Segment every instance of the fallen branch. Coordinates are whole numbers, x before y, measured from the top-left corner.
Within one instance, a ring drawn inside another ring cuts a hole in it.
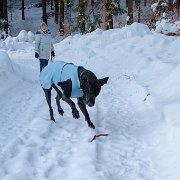
[[[144,101],[146,101],[148,96],[150,96],[150,93],[148,93],[145,98]]]
[[[180,34],[174,33],[168,33],[165,35],[170,36],[180,36]]]
[[[90,142],[94,141],[97,137],[104,136],[109,136],[109,134],[98,134],[100,135],[95,135],[91,141]]]

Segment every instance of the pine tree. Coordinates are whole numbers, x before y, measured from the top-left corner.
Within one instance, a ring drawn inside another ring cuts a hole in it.
[[[60,19],[59,26],[60,24],[59,29],[60,35],[63,36],[64,34],[64,0],[60,0]]]
[[[42,19],[43,17],[43,23],[44,21],[47,25],[47,19],[46,6],[46,0],[42,0],[42,8],[43,14]]]

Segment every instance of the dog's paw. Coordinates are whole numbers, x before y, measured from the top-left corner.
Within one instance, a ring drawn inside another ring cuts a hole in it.
[[[50,112],[50,116],[51,120],[55,122],[54,116],[53,113],[53,109],[50,109],[49,112]]]
[[[95,129],[95,127],[93,123],[91,122],[89,122],[88,125],[90,128]]]
[[[59,108],[58,111],[61,116],[63,116],[64,112],[62,108]]]
[[[73,111],[72,112],[73,118],[78,119],[79,119],[80,116],[78,110],[77,109]]]
[[[55,119],[54,118],[50,119],[56,123]]]

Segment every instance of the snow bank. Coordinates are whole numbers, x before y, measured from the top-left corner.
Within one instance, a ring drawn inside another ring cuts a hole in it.
[[[175,23],[171,23],[169,19],[162,19],[161,21],[157,21],[156,23],[156,27],[155,32],[160,33],[166,34],[171,33],[175,33],[180,34],[180,21],[175,21]]]
[[[10,86],[14,84],[14,81],[16,81],[16,77],[14,75],[14,71],[11,60],[10,59],[8,55],[5,51],[1,51],[0,49],[0,88],[1,86],[0,90],[0,94],[4,93]]]
[[[25,30],[21,30],[17,37],[20,42],[24,42],[28,41],[28,34]]]
[[[22,30],[17,37],[8,36],[0,45],[0,47],[5,49],[6,50],[14,51],[19,50],[24,50],[30,47],[32,50],[33,46],[33,43],[35,39],[35,37],[34,33],[30,31],[28,32],[27,32],[24,30]]]
[[[24,179],[26,175],[30,179],[58,179],[70,180],[75,179],[82,180],[86,179],[95,180],[115,180],[119,179],[128,180],[132,180],[136,179],[141,180],[157,180],[161,179],[166,180],[179,180],[180,174],[180,148],[179,144],[180,138],[180,114],[178,110],[180,103],[179,95],[180,89],[179,83],[180,69],[180,53],[179,48],[180,40],[176,37],[170,37],[151,32],[145,25],[135,23],[120,29],[114,29],[105,32],[99,29],[89,34],[71,36],[59,43],[55,44],[55,50],[56,56],[54,61],[59,60],[75,63],[93,71],[99,79],[106,76],[110,77],[108,83],[103,87],[101,92],[96,101],[96,106],[92,108],[88,108],[91,117],[96,126],[96,131],[90,132],[82,116],[78,122],[73,120],[68,106],[62,103],[65,113],[63,117],[59,117],[55,103],[56,103],[52,97],[52,104],[57,122],[56,124],[49,122],[49,114],[48,109],[43,92],[39,84],[35,83],[26,83],[28,79],[34,79],[34,75],[39,74],[39,63],[34,57],[34,50],[31,43],[25,42],[17,42],[28,46],[22,51],[17,48],[17,51],[8,51],[14,66],[15,62],[20,67],[15,69],[25,81],[21,81],[14,86],[10,87],[14,81],[6,83],[8,90],[11,88],[13,93],[4,93],[0,102],[4,106],[1,107],[0,116],[4,118],[6,123],[1,123],[0,131],[3,132],[0,138],[0,145],[3,149],[0,158],[0,178],[7,180]],[[96,139],[93,143],[88,143],[88,137],[95,133],[110,133],[109,137]],[[10,69],[8,63],[2,62],[4,69]],[[2,82],[6,81],[7,78],[3,75]],[[10,104],[6,99],[12,99]],[[9,146],[6,145],[8,140]],[[12,130],[15,126],[16,130]]]
[[[33,32],[29,31],[28,32],[27,36],[28,34],[28,40],[29,42],[33,42],[35,40],[35,36]]]
[[[175,37],[170,37],[151,32],[145,25],[135,23],[130,26],[126,26],[121,29],[117,29],[106,31],[97,30],[90,34],[81,36],[79,35],[67,38],[63,41],[55,45],[55,50],[57,55],[56,60],[61,59],[80,64],[94,71],[97,75],[101,76],[104,74],[111,77],[108,83],[109,90],[106,89],[108,95],[99,100],[102,107],[104,102],[104,108],[101,112],[107,112],[106,116],[98,115],[107,120],[108,125],[112,120],[116,122],[116,117],[112,114],[122,113],[120,109],[128,105],[128,112],[133,114],[132,117],[127,119],[127,124],[130,123],[129,128],[125,133],[126,134],[129,130],[140,142],[143,138],[147,145],[147,149],[142,154],[146,155],[142,158],[150,158],[154,167],[157,171],[156,179],[172,180],[170,179],[178,180],[180,174],[178,170],[180,163],[175,159],[180,157],[180,147],[178,143],[180,140],[180,114],[178,110],[180,100],[179,96],[180,88],[179,74],[180,70],[180,53],[179,48],[180,40]],[[133,175],[130,170],[125,179],[155,179],[150,172],[144,174],[141,178],[136,176],[136,171]],[[123,128],[116,128],[122,132],[124,128],[123,122],[127,116],[122,117],[117,116],[118,122],[111,126],[114,128],[121,124]],[[119,98],[120,96],[127,97],[129,102],[124,101],[121,107]],[[111,171],[112,166],[107,169]],[[110,134],[116,132],[112,130]],[[106,147],[106,145],[101,144],[101,146]],[[132,161],[130,158],[127,163]],[[112,177],[115,177],[112,172]],[[145,177],[149,175],[152,177]],[[113,138],[116,139],[115,135]],[[109,179],[104,177],[104,179]]]
[[[28,42],[26,41],[31,42],[33,42],[35,40],[35,36],[33,32],[30,31],[28,32],[24,30],[21,30],[17,37],[19,42]]]
[[[4,76],[3,75],[7,76],[9,74],[13,72],[13,69],[11,61],[8,55],[5,51],[0,51],[0,77]]]

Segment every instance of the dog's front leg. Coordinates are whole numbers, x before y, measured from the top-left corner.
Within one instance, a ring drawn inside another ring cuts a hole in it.
[[[62,100],[69,104],[69,106],[70,106],[72,110],[72,114],[75,119],[79,119],[80,116],[78,111],[76,107],[74,102],[64,94],[62,94]]]
[[[51,89],[43,89],[45,94],[46,99],[49,107],[50,117],[52,121],[53,119],[54,123],[55,121],[53,113],[53,110],[51,104]]]
[[[85,117],[85,119],[87,122],[89,127],[93,129],[95,129],[95,127],[93,123],[91,122],[88,112],[86,108],[86,106],[83,101],[82,98],[77,98],[78,100],[78,105],[82,112]]]

